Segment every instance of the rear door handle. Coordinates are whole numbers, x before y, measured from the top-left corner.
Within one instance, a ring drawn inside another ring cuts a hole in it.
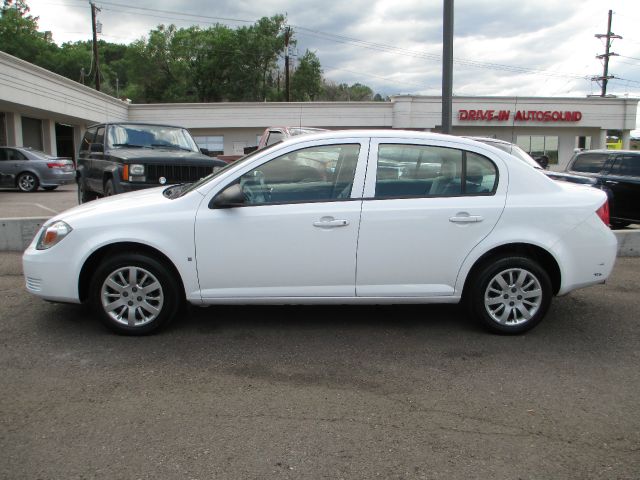
[[[349,225],[349,221],[342,219],[335,219],[332,217],[323,217],[318,221],[312,223],[314,227],[327,229],[332,228],[344,227]]]
[[[457,215],[449,218],[449,221],[453,223],[475,223],[480,222],[484,219],[482,216],[478,216],[466,215],[459,214]]]

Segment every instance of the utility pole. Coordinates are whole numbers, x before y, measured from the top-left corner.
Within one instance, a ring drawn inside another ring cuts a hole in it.
[[[93,54],[94,60],[93,67],[95,68],[94,72],[95,76],[95,87],[97,91],[101,91],[100,80],[99,58],[98,56],[97,29],[96,14],[99,10],[92,1],[91,4],[92,25],[93,39]]]
[[[454,0],[444,0],[443,5],[443,54],[442,77],[442,133],[451,134],[452,128],[452,89],[453,67],[453,47],[454,25]]]
[[[290,94],[290,86],[289,51],[289,44],[291,31],[289,25],[285,29],[285,79],[286,99],[287,103],[291,101]]]
[[[603,66],[603,75],[598,77],[592,77],[592,81],[601,82],[601,97],[605,97],[606,93],[608,80],[616,78],[616,77],[608,74],[609,62],[609,57],[618,55],[616,53],[610,52],[610,50],[612,39],[622,39],[621,35],[616,35],[611,31],[612,19],[612,10],[608,10],[608,25],[606,34],[595,34],[595,37],[601,39],[606,37],[605,53],[595,57],[604,61]]]

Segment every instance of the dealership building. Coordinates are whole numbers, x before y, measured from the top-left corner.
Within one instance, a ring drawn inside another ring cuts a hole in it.
[[[195,103],[189,104],[132,104],[112,97],[0,51],[0,145],[29,146],[52,154],[74,157],[85,129],[93,123],[130,121],[178,125],[188,128],[200,146],[227,155],[240,155],[245,147],[253,146],[265,128],[272,126],[301,126],[337,129],[370,128],[439,131],[441,121],[441,98],[432,96],[403,95],[393,96],[390,102]],[[487,97],[455,96],[453,100],[453,135],[488,136],[513,142],[535,155],[546,154],[561,167],[567,162],[576,148],[605,148],[608,129],[621,132],[623,148],[629,148],[630,133],[636,126],[638,98],[569,97]]]

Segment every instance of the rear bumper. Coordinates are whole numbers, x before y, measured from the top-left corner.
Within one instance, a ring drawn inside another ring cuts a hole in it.
[[[615,263],[618,245],[616,235],[603,223],[595,213],[566,235],[554,248],[556,255],[563,260],[561,264],[561,274],[562,280],[558,295],[563,295],[573,290],[584,287],[603,283],[610,275]]]
[[[75,183],[76,179],[75,171],[61,171],[54,169],[52,169],[47,176],[41,175],[40,178],[40,186],[58,186],[70,184]]]

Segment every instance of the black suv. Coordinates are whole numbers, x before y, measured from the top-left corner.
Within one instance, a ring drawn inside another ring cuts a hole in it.
[[[566,167],[566,171],[575,174],[591,177],[604,187],[608,188],[613,193],[613,197],[610,201],[610,212],[611,226],[615,228],[621,228],[633,223],[640,223],[640,151],[610,150],[589,150],[575,153]]]
[[[79,204],[103,196],[107,196],[130,191],[163,185],[194,182],[225,166],[225,161],[205,156],[206,150],[200,150],[187,130],[181,127],[162,125],[125,122],[94,125],[88,128],[83,138],[78,157],[76,174]]]

